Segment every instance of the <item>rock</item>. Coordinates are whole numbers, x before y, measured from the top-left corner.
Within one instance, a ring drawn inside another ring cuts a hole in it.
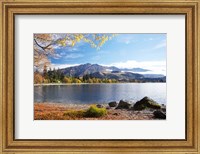
[[[96,107],[100,108],[104,108],[105,107],[101,104],[97,104]]]
[[[139,101],[136,102],[133,108],[134,110],[138,110],[151,109],[149,108],[154,109],[161,109],[161,107],[158,103],[151,99],[147,97],[145,97]]]
[[[113,115],[120,115],[120,113],[113,113]]]
[[[149,111],[152,112],[155,110],[151,108],[150,109],[149,107]]]
[[[165,104],[161,104],[161,111],[166,112],[166,105]]]
[[[129,102],[122,100],[121,99],[116,109],[130,109],[131,108],[131,104]]]
[[[109,106],[107,106],[106,109],[108,109],[108,110],[112,108]]]
[[[111,102],[110,102],[107,104],[111,107],[116,107],[117,106],[117,102],[115,101]]]
[[[166,119],[166,114],[161,111],[158,110],[153,112],[155,118],[162,119]]]
[[[160,109],[164,112],[166,112],[166,108],[162,108]]]
[[[140,114],[142,112],[139,111],[135,114]]]

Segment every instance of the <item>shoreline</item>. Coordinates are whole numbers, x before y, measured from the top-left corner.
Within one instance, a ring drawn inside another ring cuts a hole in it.
[[[116,107],[109,107],[109,105],[107,103],[103,104],[99,104],[102,105],[107,111],[107,115],[106,115],[102,117],[87,117],[73,116],[75,115],[69,116],[65,116],[63,115],[67,112],[73,113],[81,111],[86,110],[92,105],[96,105],[95,106],[98,104],[70,104],[51,102],[45,102],[41,103],[37,102],[34,102],[34,120],[164,120],[162,119],[158,119],[154,117],[153,111],[155,111],[156,110],[147,109],[139,111],[134,110],[130,108],[131,109],[126,109],[122,108],[120,109],[116,109]]]
[[[45,86],[58,85],[58,86],[61,85],[90,85],[94,84],[92,85],[97,84],[95,85],[102,84],[131,84],[129,83],[134,84],[142,84],[153,83],[157,83],[166,84],[166,82],[146,82],[142,83],[132,82],[125,82],[121,83],[46,83],[38,84],[34,84],[34,86]]]
[[[41,84],[34,84],[34,86],[42,86],[55,85],[81,85],[94,84],[119,84],[117,83],[43,83]]]

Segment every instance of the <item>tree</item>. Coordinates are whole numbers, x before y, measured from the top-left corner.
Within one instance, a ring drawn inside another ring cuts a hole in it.
[[[94,80],[90,79],[89,78],[88,83],[93,83],[93,81]]]
[[[44,79],[48,79],[47,68],[46,64],[45,66],[44,64],[43,75]]]
[[[58,47],[66,47],[64,46],[72,47],[78,43],[82,41],[83,42],[89,43],[92,48],[96,48],[98,49],[107,41],[111,39],[116,35],[114,34],[34,34],[34,67],[36,67],[38,69],[42,69],[45,64],[46,66],[50,65],[49,57],[58,57],[57,53],[55,52],[55,48]]]
[[[87,74],[83,76],[83,81],[86,82],[87,82],[87,79],[88,81],[90,77],[89,74]]]
[[[43,83],[43,78],[41,74],[37,72],[35,72],[34,75],[34,84],[39,84]]]
[[[63,82],[66,83],[72,83],[72,80],[70,78],[66,77],[64,77]]]
[[[81,80],[80,80],[76,78],[74,79],[74,83],[81,83]]]

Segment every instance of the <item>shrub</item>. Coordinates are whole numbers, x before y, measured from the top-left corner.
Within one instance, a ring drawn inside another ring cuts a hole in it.
[[[94,105],[90,106],[90,108],[88,110],[87,109],[84,115],[86,117],[98,117],[105,116],[107,114],[107,110],[104,108],[99,108]]]

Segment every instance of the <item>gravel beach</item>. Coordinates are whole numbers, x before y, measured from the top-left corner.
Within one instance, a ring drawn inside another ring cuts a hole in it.
[[[132,109],[117,109],[114,107],[109,107],[109,105],[107,104],[103,104],[104,107],[107,108],[107,115],[100,117],[97,118],[93,117],[73,117],[64,116],[64,113],[68,111],[73,111],[86,110],[92,105],[90,104],[73,104],[55,103],[51,103],[47,102],[41,103],[35,102],[34,105],[34,120],[158,120],[160,119],[155,119],[153,112],[153,110],[149,110],[136,111]]]

